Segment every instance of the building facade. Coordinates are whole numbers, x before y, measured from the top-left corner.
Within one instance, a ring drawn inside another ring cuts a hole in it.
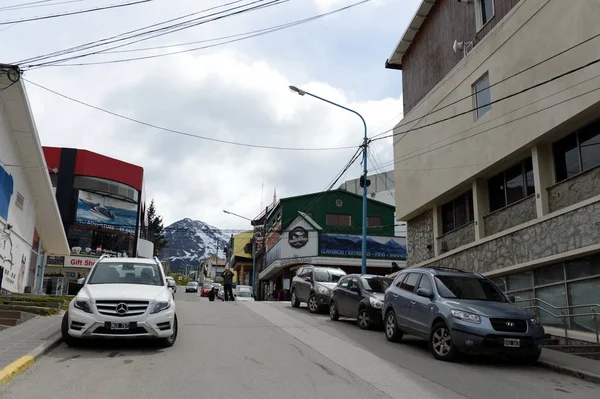
[[[15,67],[0,64],[0,292],[6,291],[16,293],[41,291],[43,278],[44,257],[46,253],[68,254],[69,247],[56,202],[39,138],[24,86],[20,78],[20,71]]]
[[[48,256],[46,262],[46,279],[65,277],[71,280],[86,276],[95,262],[101,255],[151,258],[153,254],[153,243],[147,239],[147,219],[143,168],[90,151],[70,148],[43,147],[45,158],[48,165],[57,203],[61,214],[62,225],[66,232],[70,250],[69,256]]]
[[[386,171],[388,172],[379,173],[368,177],[371,183],[367,188],[367,193],[369,198],[395,207],[396,202],[395,197],[394,171]],[[339,188],[361,196],[363,192],[363,187],[360,186],[360,178],[349,180],[340,185]],[[402,222],[395,222],[395,235],[397,236],[406,237],[406,223]]]
[[[264,245],[265,249],[264,266],[259,275],[259,279],[264,286],[262,292],[269,293],[274,288],[288,290],[290,285],[290,279],[298,268],[305,264],[320,266],[338,267],[349,273],[361,273],[362,237],[362,197],[340,189],[330,191],[280,199],[266,217]],[[384,275],[390,273],[393,261],[403,266],[406,255],[406,238],[394,236],[394,206],[370,199],[368,203],[367,232],[367,273]]]
[[[592,318],[575,316],[590,310],[576,306],[600,303],[600,116],[600,65],[595,62],[600,39],[593,37],[600,32],[597,25],[598,1],[500,0],[475,0],[468,3],[451,0],[425,0],[386,64],[388,68],[400,69],[403,73],[404,118],[393,131],[403,141],[394,145],[397,218],[407,221],[408,265],[415,266],[432,264],[473,270],[493,278],[502,289],[524,301],[534,298],[542,299],[547,311],[569,306],[568,328],[589,332],[594,328]],[[548,326],[564,327],[563,320],[542,312],[542,320]]]
[[[253,285],[252,278],[253,259],[252,250],[252,243],[254,236],[253,230],[232,235],[230,240],[229,247],[231,249],[229,259],[229,267],[236,273],[234,283],[242,285]]]
[[[222,274],[227,266],[227,260],[222,258],[217,258],[217,256],[213,255],[203,261],[201,265],[205,278],[210,279],[216,282],[222,282]]]

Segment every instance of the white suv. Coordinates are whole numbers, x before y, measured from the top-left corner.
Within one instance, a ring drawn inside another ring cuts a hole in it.
[[[159,339],[162,345],[168,347],[173,345],[177,337],[178,327],[175,304],[160,262],[157,257],[153,259],[135,258],[117,258],[101,257],[93,267],[82,288],[70,304],[62,322],[62,338],[67,345],[75,345],[80,338],[152,338]]]

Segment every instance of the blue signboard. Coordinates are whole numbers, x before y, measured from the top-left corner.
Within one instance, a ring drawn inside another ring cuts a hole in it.
[[[13,193],[14,185],[14,181],[12,176],[0,165],[0,215],[4,220],[8,220],[8,213],[10,205],[11,197]]]
[[[320,255],[325,256],[350,257],[362,257],[362,237],[354,235],[320,233]],[[407,251],[406,246],[406,238],[402,237],[383,237],[369,236],[367,239],[367,257],[373,259],[406,260]]]

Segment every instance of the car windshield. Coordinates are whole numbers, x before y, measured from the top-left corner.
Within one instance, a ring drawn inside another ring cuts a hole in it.
[[[242,297],[251,297],[251,292],[248,290],[242,290],[237,293],[237,296]]]
[[[363,278],[361,279],[364,289],[371,292],[380,293],[384,293],[386,289],[390,286],[393,280],[389,278],[381,277],[371,277],[367,278]]]
[[[90,276],[87,284],[128,284],[151,285],[159,286],[164,284],[157,264],[149,263],[132,263],[110,262],[98,262],[95,267]]]
[[[221,287],[221,284],[217,283],[213,283],[212,286],[215,288],[217,288]]]
[[[190,282],[189,284],[188,282],[188,286],[194,286],[197,284],[194,282]]]
[[[445,298],[452,298],[470,300],[477,300],[499,302],[507,302],[506,298],[496,286],[490,281],[483,279],[470,277],[452,276],[435,276],[436,284],[439,294]]]
[[[212,287],[212,285],[210,284],[206,284],[202,287],[205,289],[211,289]]]
[[[337,283],[344,274],[338,273],[333,273],[327,270],[317,270],[319,269],[315,270],[315,278],[316,282]]]

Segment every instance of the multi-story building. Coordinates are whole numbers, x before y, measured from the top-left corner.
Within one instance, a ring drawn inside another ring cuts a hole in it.
[[[373,199],[396,207],[395,194],[394,171],[388,171],[369,176],[368,179],[371,183],[367,188],[367,193],[370,199]],[[340,185],[339,188],[358,195],[363,195],[363,188],[360,184],[360,178],[349,180]],[[397,236],[406,237],[406,224],[403,222],[397,222],[395,225],[395,235]]]
[[[229,267],[236,273],[234,283],[242,285],[253,285],[252,278],[253,259],[252,250],[252,241],[254,237],[254,232],[252,231],[232,234],[229,245]]]
[[[408,264],[414,266],[429,264],[470,269],[488,275],[509,293],[523,299],[539,298],[538,304],[555,313],[552,308],[600,303],[600,69],[597,50],[600,44],[597,1],[501,0],[424,0],[385,66],[402,70],[404,118],[394,130],[394,144],[397,219],[407,221]],[[595,329],[592,317],[568,317],[568,328],[586,331]],[[545,325],[563,327],[563,320],[541,312]],[[586,312],[590,308],[570,308],[571,315]]]
[[[212,255],[204,260],[201,265],[205,278],[211,279],[215,281],[223,281],[221,276],[227,265],[226,259],[220,258],[219,259],[216,255]]]
[[[312,264],[318,266],[340,267],[348,273],[361,273],[362,239],[362,196],[340,189],[330,191],[280,199],[267,215],[265,225],[265,259],[264,268],[259,275],[259,281],[270,286],[262,292],[270,292],[273,287],[288,289],[291,277],[302,264]],[[367,209],[367,273],[386,274],[390,272],[394,261],[402,268],[406,255],[406,238],[394,236],[394,207],[369,198]]]
[[[69,248],[52,187],[33,116],[31,112],[25,88],[21,79],[21,71],[16,67],[0,64],[0,292],[5,291],[21,293],[42,290],[44,253],[68,254]]]
[[[65,277],[72,279],[86,276],[97,259],[102,255],[136,257],[153,257],[153,243],[145,239],[147,231],[147,218],[143,178],[144,168],[86,150],[67,148],[43,147],[44,153],[62,220],[63,227],[66,232],[70,248],[70,256],[46,256],[46,279]]]

